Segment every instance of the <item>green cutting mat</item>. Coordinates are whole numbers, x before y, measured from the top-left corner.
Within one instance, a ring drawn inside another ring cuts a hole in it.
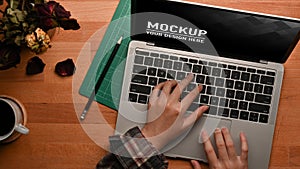
[[[89,97],[95,86],[96,82],[104,68],[116,43],[121,36],[126,37],[123,40],[121,45],[106,75],[102,84],[95,97],[96,101],[113,109],[117,110],[119,105],[124,70],[126,57],[128,48],[128,45],[130,41],[130,28],[131,0],[120,0],[119,4],[117,8],[100,45],[92,62],[85,78],[80,88],[79,93],[82,95]]]

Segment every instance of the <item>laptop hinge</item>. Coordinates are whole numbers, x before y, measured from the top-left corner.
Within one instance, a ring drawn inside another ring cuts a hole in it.
[[[151,46],[155,46],[155,43],[151,42],[147,42],[146,45]]]
[[[263,64],[268,64],[268,61],[262,60],[258,61]]]

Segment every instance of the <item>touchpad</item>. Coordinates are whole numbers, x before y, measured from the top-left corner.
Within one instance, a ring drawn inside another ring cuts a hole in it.
[[[200,129],[200,134],[202,133],[202,131],[206,131],[210,138],[213,144],[215,142],[214,139],[214,132],[216,128],[220,128],[220,129],[225,127],[229,129],[230,132],[231,124],[231,120],[226,120],[218,118],[208,117],[203,117],[197,125],[200,125],[196,127],[199,129]],[[198,141],[199,143],[203,143],[203,141],[200,135]]]

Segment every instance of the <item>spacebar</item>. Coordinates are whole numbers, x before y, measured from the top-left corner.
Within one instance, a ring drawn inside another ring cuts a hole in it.
[[[249,111],[259,112],[269,114],[269,112],[270,106],[266,105],[258,104],[254,103],[250,103],[249,106]]]

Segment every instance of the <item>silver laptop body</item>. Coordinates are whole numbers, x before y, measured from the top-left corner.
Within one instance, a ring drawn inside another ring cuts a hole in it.
[[[223,65],[228,69],[229,65],[235,65],[237,72],[240,66],[242,71],[248,72],[242,68],[261,70],[265,71],[265,74],[259,76],[274,76],[266,73],[271,72],[275,73],[273,88],[270,101],[267,122],[259,123],[261,113],[263,119],[264,112],[258,112],[258,118],[251,117],[253,121],[249,121],[250,115],[255,110],[241,110],[238,105],[236,109],[241,113],[237,117],[231,116],[231,108],[228,115],[209,113],[204,115],[200,120],[196,122],[194,126],[180,137],[174,140],[161,151],[169,157],[195,159],[207,162],[200,137],[200,133],[204,128],[210,135],[214,143],[213,133],[215,128],[227,127],[229,129],[234,141],[238,154],[240,147],[240,141],[239,136],[240,132],[244,132],[247,136],[249,147],[249,169],[263,169],[268,168],[272,146],[273,137],[280,95],[281,88],[284,72],[283,64],[279,63],[265,61],[257,62],[253,62],[204,54],[173,49],[169,49],[164,47],[159,47],[154,43],[149,43],[144,41],[132,40],[129,46],[127,58],[119,107],[116,129],[116,133],[123,133],[134,126],[138,126],[142,127],[145,123],[147,119],[147,104],[141,104],[138,95],[135,101],[130,101],[130,97],[136,90],[131,91],[131,83],[138,84],[139,80],[132,82],[137,73],[134,69],[135,61],[135,56],[144,54],[151,57],[151,53],[156,53],[170,56],[164,60],[172,60],[170,57],[177,58],[187,58],[190,60],[205,61],[209,66],[209,63],[217,63]],[[241,111],[248,111],[248,120],[242,119]],[[256,98],[248,103],[248,108],[255,103]],[[204,6],[199,4],[190,3],[188,4]],[[142,76],[149,76],[147,73]],[[239,103],[247,98],[238,101]],[[194,83],[198,84],[196,79]],[[210,100],[208,105],[212,104]],[[215,95],[211,95],[210,99],[214,96]],[[194,73],[196,77],[198,73]],[[264,90],[261,94],[264,95]],[[263,102],[261,105],[265,105]]]

